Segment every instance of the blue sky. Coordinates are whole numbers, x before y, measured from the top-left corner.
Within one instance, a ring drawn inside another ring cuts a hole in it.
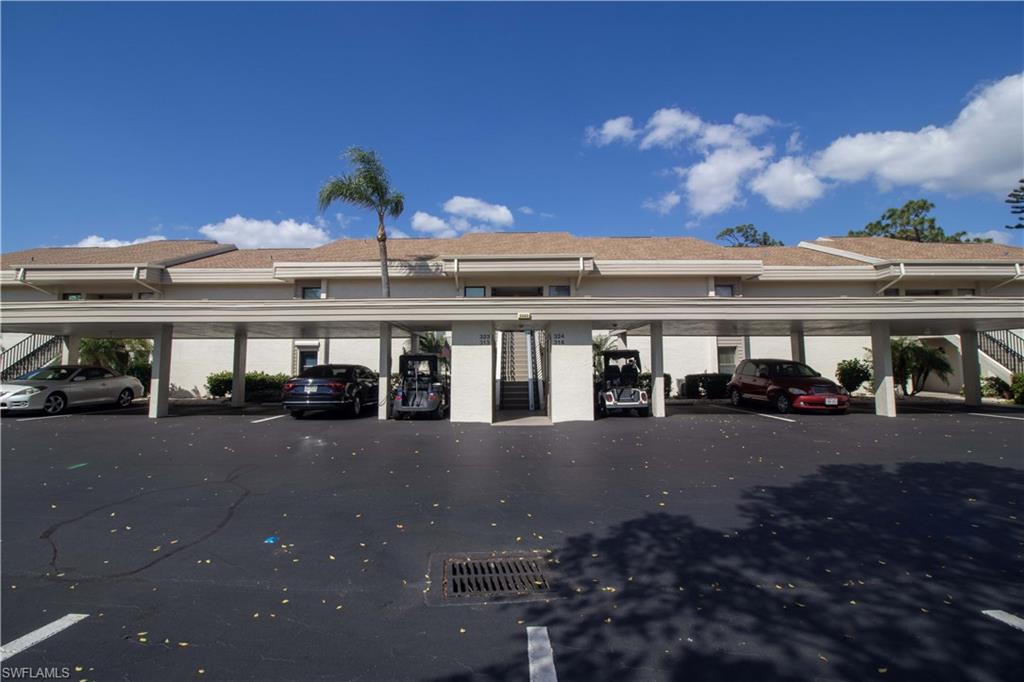
[[[305,245],[374,232],[374,217],[346,206],[317,215],[315,196],[322,181],[345,168],[338,154],[352,144],[379,151],[408,203],[393,230],[412,236],[451,235],[472,229],[568,230],[581,235],[687,235],[710,239],[723,227],[751,222],[787,243],[855,229],[911,198],[930,198],[945,229],[1008,234],[1005,195],[1024,172],[1022,4],[557,4],[4,4],[2,16],[2,250],[116,240],[213,236],[245,246]]]

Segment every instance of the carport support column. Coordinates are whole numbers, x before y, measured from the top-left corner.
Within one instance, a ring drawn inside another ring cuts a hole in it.
[[[555,321],[550,324],[551,343],[550,348],[551,387],[550,394],[550,413],[552,422],[577,421],[594,421],[594,388],[593,365],[592,322],[586,321]]]
[[[804,333],[801,331],[794,331],[790,333],[791,349],[791,359],[801,363],[806,363],[806,354]]]
[[[978,406],[982,405],[981,386],[980,363],[978,349],[978,334],[974,331],[964,331],[959,336],[965,401],[966,405]]]
[[[389,323],[380,323],[379,344],[378,420],[387,420],[390,415],[390,386],[392,343],[392,329]]]
[[[149,393],[149,408],[148,417],[153,418],[164,417],[168,415],[170,380],[170,372],[173,329],[172,325],[162,325],[154,338],[152,356],[151,379]]]
[[[877,415],[891,417],[896,417],[895,391],[889,323],[885,321],[873,321],[871,325],[871,335],[873,366],[873,384],[875,396],[875,410]]]
[[[80,349],[81,337],[77,335],[68,335],[64,337],[61,350],[61,364],[79,364],[80,360]]]
[[[243,406],[246,400],[245,389],[246,360],[247,352],[247,331],[236,331],[234,338],[232,378],[231,397],[231,405],[237,407]]]
[[[652,377],[650,398],[653,417],[662,417],[666,416],[665,399],[665,392],[663,342],[663,322],[651,322],[650,327],[650,343],[651,371]]]
[[[495,373],[494,363],[494,329],[491,321],[452,322],[450,418],[452,422],[468,422],[489,423],[493,422]]]

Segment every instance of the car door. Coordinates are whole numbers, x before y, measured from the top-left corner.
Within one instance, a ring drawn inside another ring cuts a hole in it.
[[[69,405],[95,403],[99,398],[100,384],[99,380],[103,372],[102,368],[86,367],[81,369],[71,377],[66,389]]]
[[[752,363],[754,366],[754,375],[749,377],[750,383],[750,397],[761,400],[768,400],[767,391],[770,379],[770,366],[766,363]]]

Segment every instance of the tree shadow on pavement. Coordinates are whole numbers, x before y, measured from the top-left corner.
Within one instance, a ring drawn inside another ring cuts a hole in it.
[[[606,535],[577,535],[555,550],[561,576],[558,600],[526,606],[491,606],[549,629],[560,680],[796,680],[819,679],[1007,680],[1016,678],[1024,661],[1022,633],[979,614],[982,609],[1024,609],[1024,528],[1020,517],[1024,496],[1024,471],[967,463],[910,463],[891,468],[863,465],[830,465],[788,487],[756,487],[745,492],[741,500],[742,528],[723,530],[699,527],[687,516],[654,512],[610,528]],[[445,679],[523,679],[526,675],[525,636],[521,658]]]

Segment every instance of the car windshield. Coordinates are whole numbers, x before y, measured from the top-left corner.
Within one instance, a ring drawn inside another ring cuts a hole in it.
[[[814,377],[819,376],[818,373],[808,366],[800,363],[792,362],[786,362],[784,363],[779,363],[775,365],[775,376],[782,377]]]
[[[60,367],[48,367],[32,371],[18,377],[19,380],[48,381],[60,381],[67,380],[76,370],[76,368]]]
[[[331,366],[322,365],[309,368],[302,372],[298,377],[303,378],[332,379],[352,380],[353,376],[353,368],[344,366]]]

